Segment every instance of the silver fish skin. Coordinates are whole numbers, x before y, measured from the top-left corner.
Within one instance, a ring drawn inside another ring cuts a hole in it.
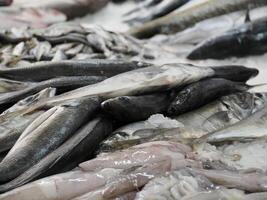
[[[134,36],[140,38],[147,38],[159,33],[166,33],[168,34],[177,32],[185,29],[193,25],[197,22],[210,18],[217,16],[235,11],[246,9],[249,4],[253,6],[258,7],[262,5],[267,5],[267,1],[263,0],[223,0],[225,1],[218,0],[201,0],[197,1],[193,1],[192,4],[189,3],[177,10],[165,16],[144,24],[142,26],[130,29],[129,33]]]
[[[110,121],[103,118],[99,117],[92,120],[78,130],[76,134],[75,134],[55,150],[46,156],[36,164],[16,178],[9,182],[5,184],[0,185],[0,193],[5,192],[14,189],[31,181],[43,177],[64,172],[74,168],[80,163],[92,156],[99,142],[105,138],[112,130],[112,126]]]
[[[204,138],[200,138],[200,141],[205,141],[211,143],[219,142],[232,141],[243,141],[250,140],[262,137],[267,135],[267,122],[266,124],[267,117],[267,107],[265,104],[265,107],[243,120],[233,125],[221,130],[215,132],[203,137]]]
[[[56,106],[50,109],[41,115],[36,119],[27,127],[4,159],[0,164],[0,182],[6,182],[16,177],[21,174],[57,148],[68,138],[75,133],[75,132],[84,122],[87,119],[94,113],[99,106],[99,99],[95,97],[96,98],[82,98],[67,102],[59,106]]]
[[[37,102],[41,101],[44,99],[51,97],[55,95],[55,88],[47,88],[34,95],[28,97],[20,101],[1,114],[2,116],[6,114],[7,113],[12,113],[12,117],[4,117],[2,122],[1,120],[0,124],[0,128],[1,132],[0,137],[0,152],[3,152],[9,150],[15,143],[21,134],[27,127],[33,121],[39,116],[45,112],[45,110],[38,110],[28,114],[24,115],[20,115],[19,112],[22,109],[28,108],[33,105]]]

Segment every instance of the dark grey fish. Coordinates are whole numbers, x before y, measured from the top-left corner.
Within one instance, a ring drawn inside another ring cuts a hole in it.
[[[233,82],[229,80],[218,78],[212,78],[193,83],[187,86],[177,93],[175,98],[170,105],[167,112],[170,115],[179,115],[198,108],[218,98],[232,93],[246,91],[250,87],[245,84],[237,82]]]
[[[28,108],[35,104],[36,103],[43,100],[43,99],[51,97],[55,95],[55,88],[47,88],[49,89],[45,89],[38,93],[34,95],[28,97],[18,102],[2,114],[3,115],[7,113],[12,113],[12,117],[4,117],[4,118],[0,123],[0,153],[9,150],[15,143],[19,137],[22,133],[27,127],[33,121],[39,116],[45,112],[45,110],[37,110],[31,113],[29,113],[25,115],[20,115],[19,112],[22,109]]]
[[[201,59],[213,58],[217,59],[221,59],[232,56],[236,56],[239,57],[249,55],[262,54],[267,52],[267,18],[262,18],[253,22],[249,22],[237,28],[230,30],[225,33],[221,35],[210,38],[201,43],[189,54],[187,58],[194,60]]]
[[[65,77],[55,78],[48,80],[40,82],[32,83],[26,88],[18,91],[1,94],[0,95],[0,105],[3,105],[13,103],[18,101],[28,96],[40,91],[45,88],[52,87],[57,88],[57,93],[61,93],[65,92],[85,86],[97,83],[106,79],[106,77],[100,76],[77,76],[73,77],[69,76],[70,77]]]
[[[0,77],[11,78],[9,79],[19,80],[40,81],[45,80],[62,76],[105,76],[110,77],[118,74],[136,69],[146,67],[150,65],[145,63],[139,62],[131,61],[114,60],[92,59],[93,60],[79,61],[75,61],[67,60],[69,61],[47,62],[37,62],[33,64],[28,67],[24,67],[8,69],[0,69]]]
[[[82,98],[66,102],[62,105],[53,107],[33,121],[22,134],[15,144],[4,159],[0,164],[0,182],[6,182],[15,178],[27,170],[43,158],[61,145],[68,138],[75,133],[78,128],[94,113],[99,106],[99,98]]]
[[[43,177],[73,169],[75,167],[80,163],[91,158],[99,143],[112,132],[112,125],[110,121],[102,117],[98,117],[89,122],[78,130],[75,134],[60,146],[22,174],[16,178],[9,182],[0,186],[0,193],[5,192],[18,187],[38,178]]]
[[[101,104],[102,110],[109,114],[115,119],[121,122],[131,122],[144,120],[148,118],[150,116],[157,113],[164,113],[171,102],[170,95],[169,95],[165,93],[158,93],[158,94],[139,96],[122,96],[111,99],[109,99],[105,101]]]

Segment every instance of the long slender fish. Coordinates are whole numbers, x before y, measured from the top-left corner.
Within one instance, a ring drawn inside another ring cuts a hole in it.
[[[2,94],[2,96],[0,93],[0,105],[10,104],[11,103],[16,102],[28,96],[40,91],[41,90],[48,87],[53,87],[57,88],[57,93],[60,93],[68,91],[99,82],[105,80],[106,78],[107,77],[99,76],[70,76],[68,77],[64,77],[54,78],[47,80],[39,82],[29,83],[27,87],[21,90]]]
[[[215,142],[232,141],[244,141],[253,139],[265,136],[267,135],[267,122],[266,124],[267,116],[267,107],[265,104],[265,107],[258,111],[253,114],[247,118],[233,125],[226,128],[210,134],[201,138],[200,139],[200,140],[204,140],[211,143]]]
[[[249,22],[237,28],[228,31],[222,34],[208,39],[199,44],[187,57],[188,58],[194,60],[201,59],[214,58],[221,59],[233,56],[241,57],[242,56],[260,54],[267,52],[267,17],[260,19],[253,22]]]
[[[61,105],[53,107],[33,121],[24,131],[7,155],[0,164],[0,182],[5,182],[10,180],[16,177],[21,174],[43,158],[58,147],[79,128],[84,121],[94,113],[99,106],[99,98],[82,98],[67,102]]]
[[[22,109],[28,108],[38,102],[55,95],[55,88],[47,88],[49,89],[45,89],[38,93],[34,95],[28,97],[20,101],[11,107],[2,114],[8,113],[12,113],[14,115],[11,117],[4,118],[4,120],[0,122],[0,152],[3,152],[9,150],[15,143],[21,134],[27,127],[33,121],[39,116],[45,112],[45,110],[37,110],[31,113],[25,115],[15,114],[18,112]]]
[[[249,86],[243,83],[234,82],[229,80],[218,78],[210,78],[212,79],[207,79],[196,82],[189,85],[184,88],[178,92],[176,96],[169,106],[167,111],[168,115],[179,115],[198,108],[215,100],[223,96],[233,93],[245,91],[249,89]]]
[[[91,59],[93,60],[81,61],[72,61],[70,60],[66,61],[44,62],[37,62],[27,67],[14,68],[10,69],[0,69],[0,76],[3,77],[12,79],[26,81],[24,80],[33,81],[40,81],[58,77],[61,76],[105,76],[110,77],[118,74],[136,69],[146,67],[150,65],[148,64],[140,62],[131,61],[133,62],[118,60],[105,60]]]
[[[85,160],[91,158],[99,142],[101,142],[104,138],[110,134],[112,130],[112,126],[109,120],[100,117],[94,119],[79,129],[75,135],[70,138],[59,147],[41,160],[36,164],[19,176],[11,181],[5,184],[0,185],[0,192],[5,192],[18,187],[27,183],[37,178],[44,177],[54,174],[61,173],[72,169]]]
[[[173,12],[165,16],[147,23],[139,27],[134,28],[129,31],[129,33],[139,38],[151,37],[152,36],[159,33],[172,33],[180,31],[185,29],[193,25],[198,22],[203,20],[235,11],[240,10],[246,9],[249,4],[256,7],[267,4],[266,0],[223,0],[225,1],[217,0],[201,0],[197,1],[193,1],[191,5],[182,7],[176,11]]]
[[[156,94],[139,96],[122,96],[111,99],[105,100],[107,101],[102,102],[101,106],[102,110],[109,114],[115,119],[121,122],[131,122],[144,120],[146,119],[152,115],[158,113],[162,113],[166,112],[168,105],[169,107],[170,101],[170,95],[169,95],[165,93],[160,93]]]
[[[207,77],[217,76],[216,72],[216,68],[203,67],[199,67],[191,65],[183,64],[167,64],[157,67],[148,67],[127,72],[118,75],[105,80],[99,83],[87,86],[59,95],[54,98],[47,99],[47,100],[41,103],[36,105],[36,108],[41,107],[45,105],[63,101],[76,98],[87,96],[94,96],[96,95],[101,97],[105,100],[106,99],[112,98],[120,96],[131,95],[143,94],[164,91],[183,86],[200,80]],[[228,71],[226,66],[225,70],[231,75],[231,69],[235,71],[235,67],[230,66]],[[241,69],[238,67],[241,71],[249,71],[250,74],[252,69],[243,67]],[[254,69],[252,75],[259,71]]]

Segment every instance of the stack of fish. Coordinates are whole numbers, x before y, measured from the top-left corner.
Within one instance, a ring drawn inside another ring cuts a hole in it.
[[[152,200],[156,199],[177,200],[211,199],[240,200],[249,200],[267,199],[267,163],[265,156],[267,149],[267,96],[266,85],[249,85],[248,81],[258,75],[258,69],[240,65],[201,66],[183,63],[172,63],[158,64],[157,51],[149,43],[157,41],[159,45],[171,38],[176,38],[174,46],[189,41],[185,34],[194,32],[198,25],[182,32],[169,36],[142,41],[123,33],[111,32],[97,26],[70,24],[58,24],[45,29],[20,29],[5,31],[0,34],[1,52],[0,83],[0,200],[103,200],[107,199],[128,200]],[[137,7],[129,13],[127,22],[136,26],[131,32],[138,36],[149,36],[161,32],[170,34],[190,26],[193,22],[245,8],[250,1],[211,1],[214,7],[210,10],[210,0],[172,1],[149,0],[142,3],[143,8]],[[243,25],[232,30],[226,27],[220,34],[212,38],[198,37],[191,41],[197,47],[188,55],[188,59],[225,58],[231,56],[241,56],[266,53],[266,17],[252,22],[248,21]],[[187,17],[188,9],[203,13],[197,18],[192,15]],[[265,5],[266,1],[258,0],[256,6]],[[239,12],[230,14],[234,18],[243,14]],[[148,22],[141,29],[139,24],[144,22]],[[180,19],[179,23],[172,23],[176,18]],[[138,15],[141,11],[145,15]]]

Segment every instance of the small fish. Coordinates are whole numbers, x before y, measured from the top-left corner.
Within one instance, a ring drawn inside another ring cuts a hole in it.
[[[37,118],[26,128],[2,162],[0,164],[0,182],[6,182],[15,178],[27,170],[51,152],[57,148],[69,137],[74,134],[84,121],[94,113],[99,106],[99,98],[82,98],[60,104],[60,106],[55,106],[44,113]]]
[[[5,184],[0,185],[0,192],[5,192],[18,187],[27,183],[32,180],[71,170],[76,167],[79,163],[84,161],[92,157],[95,150],[98,145],[106,136],[110,134],[112,130],[112,126],[109,120],[100,117],[94,119],[83,126],[76,133],[60,146],[55,150],[46,156],[33,166],[16,178],[9,182]]]
[[[237,28],[228,31],[222,34],[208,39],[199,44],[187,57],[187,58],[192,60],[212,58],[219,59],[223,59],[229,57],[235,56],[239,57],[249,55],[262,54],[267,51],[267,27],[266,25],[267,21],[267,17],[256,20],[253,22],[249,22]]]
[[[266,5],[267,3],[265,0],[223,0],[225,1],[217,0],[197,0],[188,3],[183,6],[179,9],[167,15],[152,21],[146,23],[142,26],[130,29],[129,33],[134,36],[140,38],[147,38],[160,33],[166,33],[168,34],[177,32],[185,29],[193,25],[197,22],[210,18],[217,16],[235,11],[242,10],[247,8],[248,4],[250,4],[255,7],[258,7],[262,5]]]
[[[122,96],[111,99],[105,100],[107,101],[102,102],[101,106],[102,110],[109,114],[115,119],[121,122],[131,122],[144,120],[151,116],[151,115],[159,113],[165,113],[169,104],[170,104],[170,98],[168,94],[164,93],[162,93],[157,94],[148,95],[140,96]]]
[[[263,108],[253,114],[245,119],[233,125],[221,130],[219,130],[204,137],[199,139],[201,142],[203,140],[211,143],[217,142],[232,141],[243,141],[255,139],[261,137],[266,136],[267,134],[266,124],[267,108],[266,103]]]
[[[229,94],[234,93],[245,91],[249,89],[249,86],[245,84],[232,81],[220,78],[210,78],[193,83],[187,86],[177,93],[176,96],[168,108],[167,114],[172,116],[175,115],[179,115],[198,108],[215,100],[221,97]]]
[[[109,77],[125,72],[145,67],[150,65],[145,63],[139,62],[131,62],[119,60],[105,60],[91,59],[93,60],[81,61],[75,61],[67,60],[69,61],[46,62],[37,62],[27,67],[14,68],[10,69],[0,69],[0,76],[16,80],[40,81],[58,77],[61,76],[105,76]]]

